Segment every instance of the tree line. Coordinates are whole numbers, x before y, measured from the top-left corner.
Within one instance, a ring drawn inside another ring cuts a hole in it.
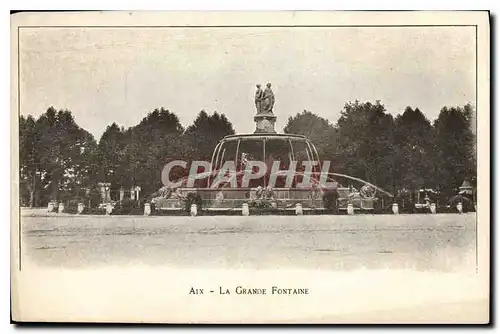
[[[306,110],[289,119],[283,132],[302,134],[312,139],[316,146],[322,159],[332,161],[331,170],[355,176],[395,193],[401,190],[413,191],[423,188],[439,190],[445,197],[454,195],[464,180],[468,180],[475,186],[477,172],[475,138],[473,131],[472,117],[473,110],[470,104],[460,107],[443,107],[436,120],[432,124],[418,108],[406,107],[403,113],[394,117],[388,113],[380,101],[363,103],[357,101],[346,103],[336,124],[332,124],[326,119]]]
[[[232,124],[224,114],[201,111],[192,124],[184,128],[176,114],[162,107],[149,112],[137,125],[127,128],[121,127],[114,123],[109,125],[98,142],[90,133],[78,126],[69,110],[58,110],[51,107],[37,119],[30,116],[19,118],[20,199],[23,206],[45,206],[50,200],[65,201],[73,200],[90,201],[94,204],[99,203],[98,182],[109,182],[115,199],[120,187],[128,189],[139,184],[144,195],[153,193],[161,187],[161,172],[167,162],[173,160],[210,160],[214,147],[220,139],[235,132]],[[288,119],[283,132],[306,135],[315,144],[322,159],[332,161],[331,170],[364,179],[388,190],[408,189],[412,190],[424,187],[437,189],[447,194],[453,194],[465,178],[475,184],[476,175],[475,142],[471,121],[473,109],[470,105],[459,107],[443,107],[437,119],[432,124],[418,108],[407,107],[402,114],[393,117],[379,101],[362,103],[357,101],[346,103],[337,122],[333,124],[328,120],[309,111],[303,111]],[[177,177],[185,176],[186,171],[179,170]]]

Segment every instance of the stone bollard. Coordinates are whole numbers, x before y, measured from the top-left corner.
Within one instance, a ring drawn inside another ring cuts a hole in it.
[[[397,203],[393,203],[392,208],[393,213],[395,214],[399,214],[399,208]]]
[[[303,215],[303,210],[302,205],[301,203],[297,203],[295,207],[295,211],[296,215]]]
[[[52,202],[50,202],[48,203],[47,212],[53,212],[54,210],[54,203]]]
[[[85,205],[82,203],[78,203],[77,210],[77,214],[82,214],[83,210],[84,212]]]
[[[197,206],[196,204],[192,204],[190,210],[190,215],[194,217],[195,216],[197,215]]]
[[[106,215],[110,215],[112,213],[113,209],[113,207],[111,203],[108,203],[106,206]]]
[[[436,205],[435,203],[431,203],[430,206],[430,212],[433,214],[437,213],[436,212]]]
[[[65,208],[64,203],[62,202],[60,202],[58,208],[58,213],[63,213]]]
[[[463,212],[463,206],[462,202],[459,202],[456,207],[459,214],[462,214]]]
[[[245,216],[249,216],[249,207],[247,203],[243,203],[242,206],[242,215]]]
[[[144,216],[148,216],[151,215],[151,207],[150,203],[145,203],[144,206]]]
[[[354,208],[352,203],[349,203],[347,206],[347,211],[348,215],[353,215],[354,213]]]

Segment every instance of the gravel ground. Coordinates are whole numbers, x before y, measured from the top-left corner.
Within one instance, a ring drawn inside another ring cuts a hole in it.
[[[446,272],[475,268],[476,214],[368,215],[342,216],[274,216],[164,217],[122,216],[79,216],[48,214],[43,211],[22,210],[23,256],[28,260],[44,266],[73,268],[94,266],[142,264],[190,268],[254,268],[271,269],[290,268],[332,270],[377,269],[407,269]]]

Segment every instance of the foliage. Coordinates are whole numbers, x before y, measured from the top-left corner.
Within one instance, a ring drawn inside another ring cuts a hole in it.
[[[79,202],[80,203],[85,203],[84,199],[80,198],[77,198],[69,200],[65,206],[65,212],[67,213],[76,214],[77,212]]]
[[[259,199],[255,199],[248,202],[249,208],[258,209],[271,209],[273,208],[272,204],[272,200],[263,198]]]
[[[126,130],[113,123],[106,130],[99,143],[99,163],[101,167],[100,179],[111,183],[112,191],[116,194],[121,186],[128,190],[133,187],[140,186],[142,194],[149,194],[161,187],[161,172],[167,160],[176,157],[181,151],[182,145],[179,138],[184,131],[177,116],[164,108],[160,108],[151,112],[137,125]]]
[[[392,116],[386,113],[385,107],[378,100],[374,103],[368,102],[362,103],[355,101],[346,104],[337,123],[338,139],[338,155],[341,162],[340,170],[345,173],[365,180],[386,189],[393,189],[393,175],[395,167],[394,140],[394,121]]]
[[[235,134],[232,125],[223,114],[214,113],[209,115],[202,111],[192,125],[185,130],[180,123],[177,115],[161,107],[148,114],[138,125],[126,130],[118,128],[117,124],[112,124],[106,131],[99,143],[100,158],[103,173],[100,178],[111,182],[115,187],[122,186],[128,189],[133,186],[140,185],[143,194],[150,194],[162,187],[161,174],[164,167],[169,161],[181,159],[187,161],[208,159],[211,155],[213,148],[220,139],[229,134]],[[174,170],[170,178],[175,179],[184,177],[188,175],[189,170]]]
[[[431,187],[432,180],[435,170],[433,162],[435,158],[433,147],[433,135],[432,126],[421,111],[417,107],[414,111],[411,107],[406,107],[404,114],[396,116],[394,136],[396,154],[395,173],[395,183],[398,188],[415,189]]]
[[[335,127],[326,119],[315,114],[310,111],[305,110],[301,113],[297,113],[294,117],[289,117],[289,118],[283,130],[285,133],[303,135],[310,139],[314,144],[318,151],[319,156],[326,160],[335,160],[337,143],[337,133]]]
[[[25,120],[22,116],[19,121],[20,139],[20,170],[22,187],[21,196],[29,194],[29,200],[21,198],[23,203],[29,202],[28,206],[45,206],[49,200],[64,200],[80,195],[83,190],[92,184],[91,157],[95,150],[95,141],[92,135],[77,125],[70,111],[66,110],[56,111],[52,106],[35,121],[30,115]]]
[[[323,194],[322,199],[324,207],[329,210],[337,210],[337,201],[339,196],[337,190],[335,189],[331,189],[333,190],[328,190]]]
[[[37,179],[36,175],[37,171],[37,165],[36,142],[37,138],[36,133],[36,124],[34,119],[31,115],[25,118],[21,115],[19,122],[19,138],[20,152],[19,156],[20,176],[20,182],[21,200],[25,199],[23,205],[29,205],[29,207],[33,207],[35,203],[35,194]]]
[[[101,201],[97,182],[106,181],[111,183],[112,200],[117,200],[120,186],[129,191],[131,187],[141,186],[141,202],[162,187],[161,174],[166,163],[173,160],[210,160],[214,148],[220,139],[235,132],[231,123],[224,114],[200,112],[194,122],[185,129],[181,124],[177,115],[163,108],[156,109],[149,113],[136,125],[126,129],[115,123],[109,125],[97,144],[91,134],[79,127],[69,110],[58,110],[51,107],[37,119],[30,116],[19,118],[19,128],[20,196],[22,205],[46,207],[49,200],[65,202],[69,211],[78,200],[84,203],[86,213],[92,212]],[[475,139],[472,129],[472,106],[454,107],[443,107],[438,117],[432,124],[418,108],[407,107],[402,114],[395,117],[388,113],[381,102],[355,102],[346,103],[337,122],[333,124],[326,119],[306,110],[288,119],[283,132],[305,135],[314,143],[322,159],[334,161],[330,170],[361,178],[388,190],[404,189],[411,195],[419,187],[438,188],[445,199],[455,194],[462,181],[467,178],[474,186],[476,177]],[[143,209],[139,202],[125,199],[115,210],[115,214],[129,212],[143,213]],[[187,212],[193,202],[200,206],[202,200],[193,195],[185,201]],[[180,178],[187,175],[188,170],[179,169],[172,172],[171,177]],[[264,203],[248,203],[259,206],[268,206]],[[94,213],[102,214],[104,210],[98,210]]]
[[[197,116],[192,125],[187,128],[183,136],[185,145],[190,149],[187,155],[190,160],[201,160],[210,161],[213,150],[220,139],[228,135],[234,134],[235,132],[231,123],[224,114],[220,114],[216,112],[209,116],[203,109]]]
[[[461,108],[443,108],[433,126],[418,108],[407,107],[402,114],[393,119],[380,101],[363,103],[357,101],[346,103],[334,127],[327,120],[308,111],[290,117],[284,129],[285,133],[301,134],[309,137],[318,149],[323,160],[333,160],[333,171],[343,173],[361,178],[388,190],[407,189],[415,190],[422,187],[437,188],[444,190],[443,196],[451,196],[463,180],[468,179],[475,185],[476,168],[474,138],[471,130],[472,108],[469,104]]]
[[[198,213],[201,213],[202,205],[202,200],[200,195],[198,194],[192,193],[188,193],[184,201],[185,209],[186,212],[190,212],[191,208],[191,207],[194,203],[197,207]]]
[[[125,199],[120,202],[116,204],[113,210],[112,214],[115,215],[139,215],[143,214],[143,206],[144,202],[142,201],[133,200],[129,199]]]
[[[436,164],[439,163],[439,168],[435,169],[436,176],[435,183],[442,191],[448,194],[452,194],[456,192],[464,179],[468,179],[474,183],[476,176],[475,145],[475,139],[471,129],[472,127],[471,121],[472,107],[469,105],[462,107],[443,108],[434,123],[435,141]]]

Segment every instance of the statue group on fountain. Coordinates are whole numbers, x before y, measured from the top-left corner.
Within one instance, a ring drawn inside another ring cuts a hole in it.
[[[255,96],[255,103],[257,111],[257,114],[268,114],[273,112],[273,108],[275,100],[274,94],[271,88],[271,83],[267,83],[265,90],[262,90],[260,84],[256,84],[257,90]]]

